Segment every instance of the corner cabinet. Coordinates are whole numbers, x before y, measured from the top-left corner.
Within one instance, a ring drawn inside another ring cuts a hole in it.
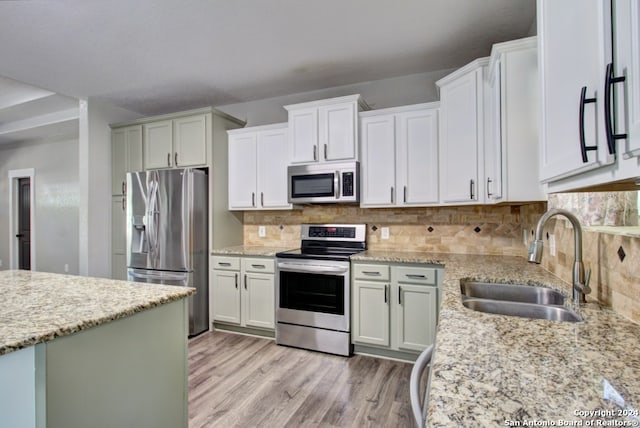
[[[358,349],[374,353],[378,352],[388,356],[409,357],[415,355],[434,343],[437,324],[440,293],[444,267],[409,264],[386,264],[354,262],[352,266],[353,283],[352,302],[352,341]]]
[[[438,111],[439,103],[429,103],[360,113],[361,147],[362,154],[361,169],[362,182],[361,207],[416,206],[437,204],[439,200],[438,182]]]
[[[634,187],[633,183],[640,174],[637,157],[640,153],[640,98],[638,87],[640,62],[639,7],[636,0],[569,0],[562,2],[538,0],[539,63],[541,84],[541,180],[548,185],[548,192],[568,191],[593,188],[613,183],[621,190],[625,184],[630,191]]]
[[[287,202],[287,167],[289,163],[289,145],[287,123],[240,129],[228,131],[229,139],[229,148],[228,169],[229,177],[228,206],[229,210],[291,209],[292,205]]]
[[[203,114],[151,122],[143,125],[144,135],[144,146],[145,168],[150,169],[180,167],[203,166],[207,165],[207,147],[211,145],[210,134],[207,129],[211,127],[211,115]]]
[[[285,106],[284,107],[288,112],[289,135],[291,151],[291,163],[308,163],[353,160],[358,160],[358,111],[369,108],[359,95],[341,97]]]
[[[212,256],[211,261],[210,286],[210,325],[217,325],[221,328],[236,327],[261,330],[273,332],[275,328],[275,262],[273,258],[260,257]]]
[[[485,176],[484,182],[480,189],[487,203],[540,201],[547,200],[538,176],[539,164],[538,114],[539,106],[537,67],[537,37],[531,37],[502,43],[494,44],[491,52],[488,79],[488,87],[485,93],[485,148],[484,152]]]
[[[439,135],[440,199],[443,204],[475,204],[484,202],[484,194],[480,187],[484,177],[484,94],[485,76],[490,58],[482,58],[474,61],[435,83],[440,89],[440,131]]]

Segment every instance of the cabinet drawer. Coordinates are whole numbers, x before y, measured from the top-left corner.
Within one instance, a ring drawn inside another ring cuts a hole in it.
[[[357,279],[380,280],[389,280],[389,266],[385,265],[361,264],[355,264],[354,267],[354,277]]]
[[[243,258],[242,261],[243,270],[247,272],[268,273],[275,273],[275,263],[273,259],[263,258]]]
[[[402,283],[433,285],[437,285],[437,270],[433,268],[411,267],[399,266],[391,268],[395,274],[395,281]]]
[[[214,256],[212,259],[212,266],[209,267],[213,269],[224,270],[233,270],[240,271],[240,257]]]

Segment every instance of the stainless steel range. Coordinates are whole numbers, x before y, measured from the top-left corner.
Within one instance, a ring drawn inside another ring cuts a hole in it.
[[[302,240],[300,249],[277,253],[276,290],[276,343],[280,344],[347,356],[353,353],[350,338],[350,299],[351,295],[350,282],[350,256],[366,249],[366,225],[326,225],[307,224],[301,226],[301,236]]]

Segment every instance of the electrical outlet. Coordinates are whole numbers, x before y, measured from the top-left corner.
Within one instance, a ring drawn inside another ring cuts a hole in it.
[[[549,247],[550,255],[552,256],[556,256],[556,245],[555,236],[552,234],[550,234],[549,237],[548,242],[549,240]]]
[[[528,230],[526,229],[522,229],[522,237],[523,243],[526,247],[528,243]]]
[[[381,230],[381,239],[385,240],[389,239],[389,228],[387,227],[382,227]]]
[[[69,266],[68,264],[64,264],[64,272],[67,273],[69,272]]]
[[[258,229],[258,233],[259,237],[265,237],[266,235],[266,230],[265,226],[259,226]]]

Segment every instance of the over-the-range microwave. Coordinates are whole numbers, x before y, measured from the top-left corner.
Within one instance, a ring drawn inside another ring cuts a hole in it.
[[[356,160],[351,162],[304,165],[293,165],[288,167],[288,201],[293,204],[300,203],[358,203],[360,190],[359,164]]]

